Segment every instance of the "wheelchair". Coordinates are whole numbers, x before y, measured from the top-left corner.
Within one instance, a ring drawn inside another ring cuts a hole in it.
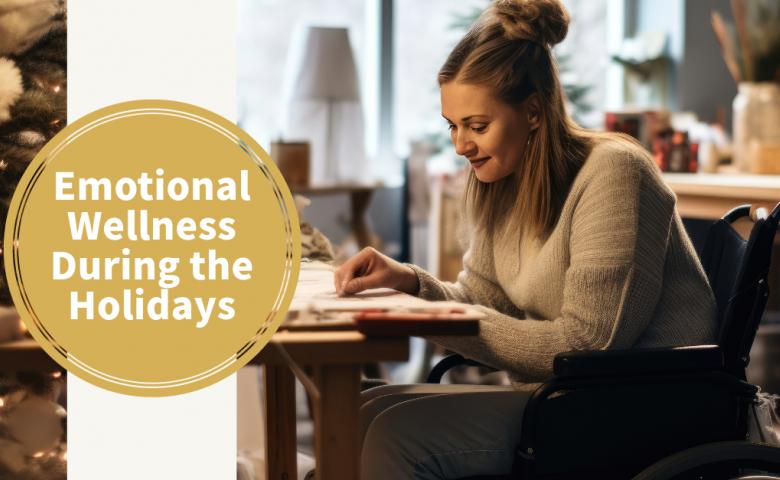
[[[749,361],[749,355],[768,296],[767,280],[772,248],[780,216],[779,203],[771,213],[745,205],[731,210],[710,228],[702,257],[703,264],[717,301],[719,333],[718,344],[686,347],[569,352],[558,355],[554,361],[554,377],[535,390],[525,410],[512,473],[507,477],[471,477],[467,479],[623,479],[650,480],[673,479],[780,479],[780,448],[748,440],[749,411],[757,402],[758,387],[747,382],[745,371]],[[428,377],[428,383],[439,383],[444,373],[455,365],[481,365],[458,355],[451,355],[435,366]],[[743,236],[740,232],[746,226],[750,234]]]

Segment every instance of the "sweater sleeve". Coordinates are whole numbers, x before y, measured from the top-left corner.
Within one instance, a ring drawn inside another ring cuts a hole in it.
[[[463,269],[459,274],[456,282],[442,282],[423,269],[413,264],[407,264],[417,275],[420,288],[416,296],[427,300],[438,301],[454,301],[482,306],[486,307],[497,312],[501,312],[515,318],[522,318],[524,314],[507,296],[496,280],[492,241],[484,236],[478,235],[473,235],[469,247],[463,257]]]
[[[559,353],[574,350],[591,350],[613,348],[627,348],[634,344],[651,320],[662,289],[663,270],[674,210],[674,196],[664,185],[654,166],[624,151],[598,160],[598,168],[589,168],[584,187],[579,190],[571,215],[569,238],[569,260],[564,281],[562,309],[558,318],[520,320],[496,309],[488,302],[474,302],[482,304],[487,317],[480,322],[480,333],[477,337],[447,336],[428,337],[433,341],[465,356],[509,372],[514,379],[528,382],[545,380],[551,376],[554,357]],[[459,279],[460,284],[474,284],[472,291],[480,290],[486,279],[472,280],[474,272],[467,266]],[[435,284],[435,280],[420,277],[421,289],[450,291]],[[472,293],[470,300],[483,299]]]

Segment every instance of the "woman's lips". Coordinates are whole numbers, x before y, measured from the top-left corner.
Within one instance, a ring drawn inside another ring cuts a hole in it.
[[[476,169],[480,167],[486,163],[490,158],[491,157],[486,157],[484,158],[469,160],[469,161],[472,167]]]

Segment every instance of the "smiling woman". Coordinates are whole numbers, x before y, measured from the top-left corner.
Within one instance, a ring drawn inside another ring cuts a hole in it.
[[[530,137],[530,130],[536,126],[522,120],[533,110],[533,119],[538,118],[538,103],[527,101],[516,107],[506,104],[495,98],[491,90],[486,86],[456,82],[449,82],[441,86],[442,114],[449,124],[450,135],[457,154],[466,157],[473,169],[473,173],[480,182],[491,183],[506,177],[517,169],[519,160]]]
[[[448,121],[456,152],[471,162],[464,202],[472,237],[456,283],[442,282],[415,265],[402,265],[370,249],[362,251],[335,272],[336,291],[347,295],[367,288],[392,287],[429,300],[453,300],[478,305],[486,314],[477,337],[446,336],[428,338],[451,350],[509,373],[513,386],[402,385],[379,387],[365,392],[361,418],[365,433],[362,462],[362,478],[452,478],[507,474],[511,470],[524,407],[533,389],[525,384],[550,379],[555,355],[568,351],[673,346],[709,343],[715,338],[715,304],[707,280],[675,207],[675,199],[648,153],[627,137],[584,130],[569,118],[551,49],[567,35],[569,17],[557,0],[495,0],[449,55],[438,75],[443,117]]]

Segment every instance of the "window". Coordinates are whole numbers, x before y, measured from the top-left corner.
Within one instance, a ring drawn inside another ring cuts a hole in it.
[[[394,150],[400,156],[408,156],[410,142],[432,134],[447,135],[447,126],[441,116],[437,73],[450,51],[466,31],[466,27],[455,25],[460,17],[469,15],[489,4],[486,0],[466,0],[455,2],[444,0],[427,0],[423,2],[412,0],[395,0],[394,45]]]
[[[462,18],[474,15],[490,4],[488,0],[427,0],[423,2],[412,0],[239,0],[237,26],[239,124],[266,147],[281,134],[285,105],[285,83],[294,37],[300,36],[306,25],[343,26],[349,27],[350,39],[361,79],[361,91],[365,123],[365,144],[368,158],[373,160],[371,171],[388,185],[401,183],[401,159],[408,155],[410,142],[434,135],[448,143],[446,125],[440,115],[440,104],[436,75],[447,55],[467,29]],[[564,82],[575,79],[589,88],[584,100],[594,108],[588,113],[579,114],[578,118],[585,126],[601,127],[607,92],[606,73],[610,62],[607,38],[608,14],[615,0],[563,0],[572,15],[569,35],[556,51],[568,57],[562,70]],[[393,5],[392,32],[392,59],[392,141],[393,157],[376,160],[378,147],[380,59],[379,30],[382,23],[381,10],[386,1]]]
[[[372,86],[373,72],[367,71],[373,68],[375,50],[370,48],[371,43],[366,28],[367,8],[369,3],[362,0],[239,0],[237,7],[238,16],[237,23],[237,69],[239,112],[239,124],[264,147],[269,148],[271,141],[280,135],[284,112],[285,78],[291,74],[287,70],[293,45],[296,37],[301,37],[305,26],[311,25],[348,27],[352,47],[361,81],[364,111],[367,120],[375,116],[371,111],[371,104],[366,99],[367,87]]]
[[[488,0],[467,0],[456,2],[444,0],[430,0],[423,2],[412,0],[395,0],[394,59],[395,76],[394,93],[394,145],[396,153],[402,156],[408,155],[410,142],[431,135],[446,135],[446,125],[440,115],[440,102],[436,74],[451,50],[468,28],[462,24],[463,17],[473,16],[490,4]],[[589,88],[583,100],[593,108],[589,112],[578,113],[578,118],[585,126],[601,127],[605,102],[605,77],[609,60],[607,40],[607,0],[563,0],[572,17],[568,37],[556,49],[556,53],[567,57],[562,66],[563,82],[576,82]]]

